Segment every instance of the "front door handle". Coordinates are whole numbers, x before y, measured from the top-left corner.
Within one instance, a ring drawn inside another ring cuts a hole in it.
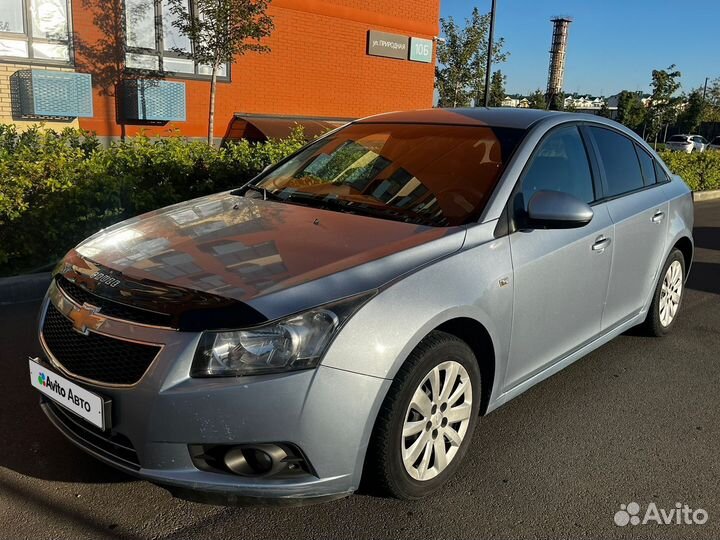
[[[597,238],[595,242],[592,247],[593,251],[600,253],[604,252],[611,243],[611,239],[602,236]]]
[[[652,218],[652,222],[658,224],[659,224],[663,221],[665,214],[661,211],[657,211]]]

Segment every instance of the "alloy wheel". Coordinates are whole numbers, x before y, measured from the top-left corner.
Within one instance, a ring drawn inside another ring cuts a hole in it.
[[[680,304],[683,285],[683,272],[681,263],[675,259],[668,269],[663,280],[659,304],[659,315],[660,321],[663,327],[667,327],[671,324],[675,317]]]
[[[406,412],[401,439],[401,454],[405,469],[414,480],[425,481],[432,479],[445,470],[457,454],[468,430],[472,409],[473,390],[471,380],[466,370],[460,363],[453,361],[446,361],[434,367],[425,377],[415,391]]]

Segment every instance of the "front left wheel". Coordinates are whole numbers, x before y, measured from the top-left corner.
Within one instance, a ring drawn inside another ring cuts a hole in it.
[[[481,397],[481,382],[478,362],[469,346],[461,340],[447,333],[436,331],[425,338],[413,352],[398,373],[379,413],[368,454],[365,475],[387,494],[406,500],[420,499],[438,489],[456,472],[469,445],[477,421]]]

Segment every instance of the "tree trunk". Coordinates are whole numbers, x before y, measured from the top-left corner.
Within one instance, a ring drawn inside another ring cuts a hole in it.
[[[210,99],[208,123],[208,146],[214,146],[214,127],[215,105],[218,65],[216,61],[213,65],[212,70],[210,92]]]

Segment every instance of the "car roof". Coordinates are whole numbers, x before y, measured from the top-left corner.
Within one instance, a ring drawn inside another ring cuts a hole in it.
[[[562,115],[565,113],[543,110],[515,108],[482,108],[438,108],[399,112],[385,113],[361,119],[356,122],[361,123],[409,123],[432,124],[445,124],[475,126],[488,126],[506,128],[527,129],[538,121],[549,117]]]

